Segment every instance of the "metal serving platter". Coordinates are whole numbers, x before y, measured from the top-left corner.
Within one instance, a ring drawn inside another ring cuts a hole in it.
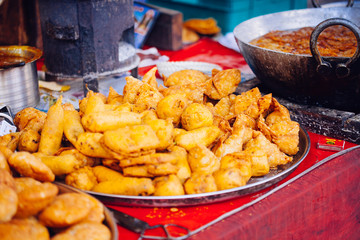
[[[189,206],[213,203],[228,200],[249,194],[251,194],[266,188],[275,184],[282,180],[294,171],[307,155],[310,149],[310,138],[306,131],[300,126],[299,139],[299,152],[294,156],[293,161],[287,164],[271,170],[267,175],[260,177],[253,177],[248,181],[247,185],[235,188],[213,192],[200,194],[196,194],[176,196],[132,196],[107,194],[89,191],[85,191],[94,196],[105,204],[116,205],[140,207],[168,207]]]

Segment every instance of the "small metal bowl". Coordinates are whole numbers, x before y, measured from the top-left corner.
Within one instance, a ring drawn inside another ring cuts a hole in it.
[[[42,56],[42,51],[36,48],[28,46],[0,46],[0,105],[4,105],[9,106],[14,114],[26,107],[34,107],[38,104],[40,100],[38,82],[36,65],[36,61]]]

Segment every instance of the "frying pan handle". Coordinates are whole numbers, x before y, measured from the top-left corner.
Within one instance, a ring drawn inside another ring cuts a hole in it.
[[[349,60],[344,63],[337,63],[335,71],[337,78],[344,78],[350,75],[350,66],[354,63],[359,59],[360,55],[360,29],[355,24],[348,20],[341,18],[332,18],[324,21],[317,25],[313,31],[310,38],[310,49],[313,57],[314,57],[318,64],[317,68],[317,72],[321,74],[327,73],[332,67],[330,63],[326,61],[321,57],[317,47],[317,41],[319,36],[323,30],[330,26],[337,25],[341,25],[346,27],[350,29],[354,34],[357,40],[357,48],[354,54]]]
[[[321,5],[318,0],[312,0],[312,3],[313,7],[317,8],[321,8]],[[346,7],[352,7],[354,4],[354,0],[348,0]]]

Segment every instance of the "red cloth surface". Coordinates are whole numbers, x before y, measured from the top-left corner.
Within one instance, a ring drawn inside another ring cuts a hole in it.
[[[188,228],[194,230],[210,222],[223,214],[239,207],[256,199],[275,187],[297,175],[312,166],[318,162],[334,153],[330,151],[317,149],[316,144],[320,138],[326,137],[313,133],[309,133],[311,141],[311,147],[308,155],[293,173],[283,180],[274,186],[268,188],[253,194],[218,203],[197,206],[170,208],[160,208],[156,207],[152,208],[127,207],[106,205],[107,206],[121,211],[145,221],[150,225],[174,223]],[[226,48],[215,41],[207,38],[203,38],[198,42],[183,49],[178,51],[159,51],[163,55],[167,55],[171,61],[200,61],[218,64],[225,69],[232,68],[238,68],[245,71],[248,67],[242,55],[234,50]],[[136,239],[140,236],[122,227],[118,226],[119,234],[119,239]],[[139,75],[144,75],[152,66],[139,69]],[[357,145],[345,141],[345,149],[355,146]],[[182,235],[181,230],[177,234]],[[157,234],[160,232],[155,232],[152,234]]]

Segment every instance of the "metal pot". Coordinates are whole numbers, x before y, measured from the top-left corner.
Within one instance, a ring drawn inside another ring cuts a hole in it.
[[[238,45],[246,61],[258,79],[268,87],[272,92],[296,102],[304,103],[350,111],[360,112],[360,62],[359,58],[360,38],[360,31],[358,27],[360,24],[360,8],[343,8],[316,8],[288,11],[270,14],[256,17],[241,23],[234,30],[234,35]],[[313,27],[317,26],[313,33],[311,43],[312,55],[298,55],[280,52],[266,49],[255,46],[249,44],[250,41],[267,33],[273,30],[288,30],[309,27]],[[317,36],[326,28],[329,26],[338,24],[343,25],[349,28],[356,35],[358,48],[356,52],[352,58],[334,57],[319,57],[316,47]]]
[[[36,62],[42,55],[42,51],[36,48],[28,46],[0,46],[0,105],[4,105],[9,106],[14,114],[26,107],[33,107],[37,105],[40,99],[39,95],[38,80],[37,75]]]

